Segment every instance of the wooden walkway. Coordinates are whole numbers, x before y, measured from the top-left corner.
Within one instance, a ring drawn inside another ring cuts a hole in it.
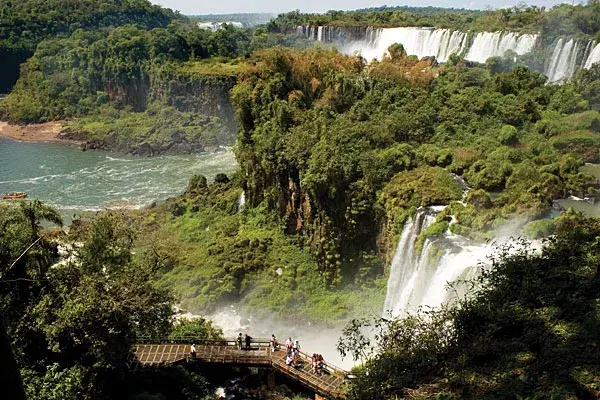
[[[303,385],[321,396],[336,399],[341,399],[345,397],[341,389],[349,373],[326,362],[322,376],[311,372],[311,357],[301,352],[296,367],[287,366],[285,362],[286,354],[285,350],[271,351],[268,340],[253,340],[251,350],[238,350],[235,340],[227,340],[195,342],[196,352],[196,358],[192,358],[189,353],[191,342],[184,343],[161,343],[157,341],[153,343],[136,344],[129,358],[129,366],[134,369],[138,367],[170,365],[174,364],[196,362],[255,367],[268,367]]]

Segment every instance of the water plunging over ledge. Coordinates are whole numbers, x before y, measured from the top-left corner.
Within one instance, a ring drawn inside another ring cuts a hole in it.
[[[536,60],[533,69],[548,76],[549,83],[559,83],[572,78],[579,70],[591,68],[593,64],[600,62],[600,44],[593,39],[569,38],[558,38],[547,44],[539,34],[522,34],[507,31],[489,32],[468,32],[430,27],[405,27],[383,28],[352,26],[307,26],[297,26],[297,33],[316,41],[334,44],[343,54],[352,54],[359,53],[368,61],[381,58],[389,46],[395,43],[401,43],[409,55],[414,55],[419,58],[428,57],[435,57],[438,62],[446,62],[452,53],[474,62],[485,63],[489,57],[503,57],[508,54],[521,56],[527,54]]]
[[[407,314],[413,313],[421,307],[437,307],[455,298],[465,290],[461,285],[448,289],[447,284],[459,280],[467,280],[473,278],[477,272],[477,265],[479,261],[485,261],[486,257],[492,253],[493,245],[473,242],[463,237],[446,232],[442,238],[426,239],[420,253],[416,253],[415,244],[418,237],[425,229],[433,224],[437,214],[445,207],[431,207],[419,209],[414,217],[407,220],[400,238],[391,266],[383,313],[388,316],[390,312],[393,317],[401,317]]]

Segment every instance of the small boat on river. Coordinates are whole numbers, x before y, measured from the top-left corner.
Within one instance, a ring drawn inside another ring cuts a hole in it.
[[[27,197],[27,193],[23,192],[12,192],[14,193],[6,194],[2,194],[1,197],[4,200],[19,199],[23,199]]]

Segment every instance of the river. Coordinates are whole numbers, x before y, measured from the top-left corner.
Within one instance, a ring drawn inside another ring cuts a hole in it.
[[[30,199],[38,199],[56,208],[69,221],[74,214],[99,210],[106,207],[115,206],[130,208],[139,208],[180,193],[184,190],[190,176],[199,173],[211,179],[218,173],[232,173],[238,167],[231,151],[183,156],[166,156],[149,158],[123,155],[101,151],[82,151],[77,148],[60,144],[20,142],[0,137],[0,193],[20,191],[28,193]]]

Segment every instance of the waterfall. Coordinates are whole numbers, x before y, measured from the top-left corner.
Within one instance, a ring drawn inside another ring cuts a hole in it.
[[[379,57],[384,54],[388,47],[395,43],[402,43],[408,55],[415,55],[419,58],[430,56],[435,56],[439,62],[445,62],[452,53],[461,53],[465,48],[467,35],[463,32],[446,29],[410,28],[400,27],[402,28],[390,28],[382,29],[377,38],[373,44],[375,54]]]
[[[484,32],[476,34],[467,54],[465,59],[476,62],[483,63],[490,57],[502,57],[509,50],[521,55],[528,53],[532,50],[537,40],[538,35],[525,34],[521,35],[511,32]]]
[[[587,69],[591,68],[594,64],[600,62],[600,44],[596,44],[595,42],[591,42],[593,47],[585,63],[583,68]]]
[[[246,200],[245,199],[245,191],[242,191],[242,192],[238,200],[238,211],[242,211],[244,209]]]
[[[559,82],[571,78],[575,73],[577,66],[577,59],[579,51],[579,43],[571,39],[565,42],[562,38],[557,41],[552,54],[546,74],[549,78],[549,82]]]
[[[350,54],[359,53],[368,60],[381,58],[389,46],[395,43],[401,43],[409,55],[415,55],[419,58],[433,56],[440,62],[446,62],[451,54],[465,55],[468,60],[484,63],[490,57],[504,55],[506,51],[510,50],[520,55],[530,52],[537,41],[538,35],[525,34],[521,35],[510,32],[485,32],[475,34],[472,38],[473,45],[469,46],[472,35],[456,30],[419,27],[378,28],[368,27],[363,30],[350,27],[339,27],[319,26],[315,28],[308,26],[302,28],[306,37],[315,39],[319,41],[336,42],[342,45],[340,49],[343,53]],[[363,37],[357,37],[360,32]]]
[[[421,232],[433,223],[440,208],[432,207],[418,210],[416,216],[406,222],[402,233],[392,262],[384,307],[384,315],[391,311],[392,317],[397,317],[414,312],[420,307],[437,307],[455,297],[457,293],[447,290],[447,284],[454,281],[472,278],[476,272],[476,266],[479,261],[485,259],[492,250],[491,245],[474,243],[460,236],[446,233],[443,238],[426,240],[419,255],[415,250],[415,242]]]
[[[297,27],[297,32],[312,40],[335,44],[343,54],[360,54],[368,61],[381,58],[392,44],[401,43],[409,55],[414,55],[419,58],[428,57],[435,57],[438,62],[446,62],[451,54],[455,53],[470,61],[484,63],[491,57],[503,57],[508,50],[518,55],[532,54],[539,57],[534,69],[549,76],[549,82],[560,83],[573,77],[578,70],[590,68],[594,63],[600,62],[600,44],[592,40],[585,41],[566,38],[560,38],[547,48],[536,47],[539,38],[538,34],[521,34],[513,32],[489,32],[469,33],[455,30],[418,27],[379,28],[354,26],[316,26],[306,25]]]
[[[414,218],[409,218],[405,224],[391,265],[390,274],[387,285],[387,292],[383,310],[394,310],[402,295],[402,291],[399,289],[405,286],[405,282],[411,277],[413,268],[413,261],[418,258],[415,254],[415,242],[420,232],[430,226],[435,221],[435,215],[424,210],[419,210]]]

